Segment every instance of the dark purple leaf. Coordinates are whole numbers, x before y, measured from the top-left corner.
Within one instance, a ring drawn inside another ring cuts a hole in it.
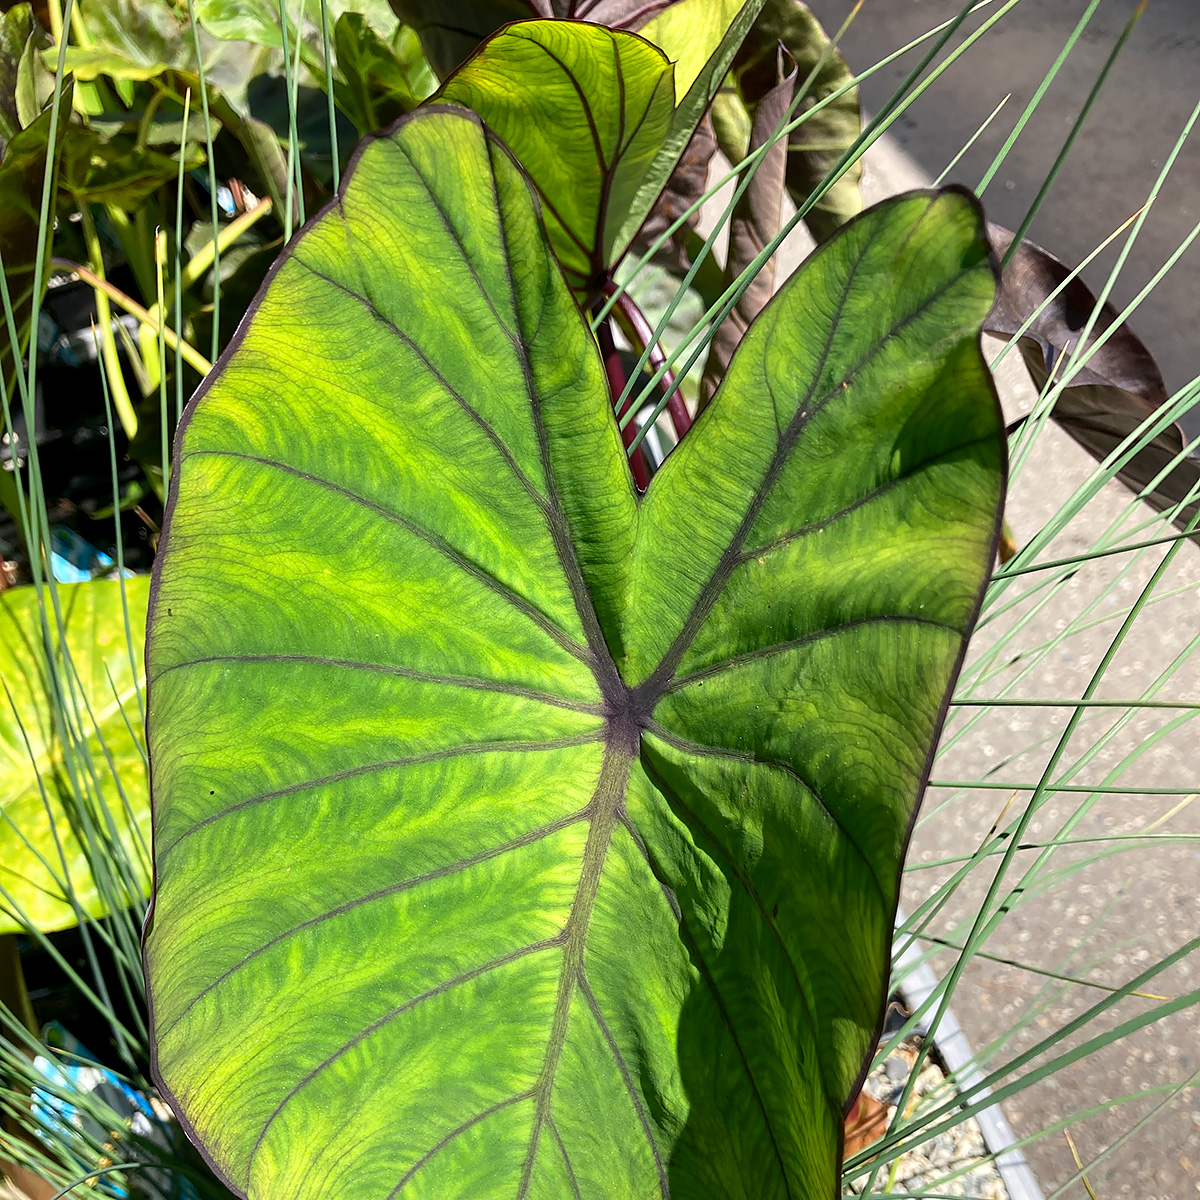
[[[1161,372],[1145,344],[1126,326],[1120,326],[1073,377],[1055,402],[1052,418],[1077,442],[1099,460],[1104,459],[1168,400]],[[1062,358],[1074,352],[1097,300],[1079,278],[1071,279],[1047,305],[1046,300],[1069,276],[1070,268],[1034,243],[1024,239],[1004,272],[995,305],[984,326],[988,332],[1011,338],[1040,306],[1046,305],[1021,336],[1017,345],[1038,389],[1063,370]],[[1187,441],[1178,423],[1172,423],[1144,446],[1122,468],[1117,477],[1134,492],[1141,492],[1180,455]],[[1200,481],[1200,461],[1191,455],[1176,464],[1144,499],[1158,511],[1173,508],[1193,492]],[[1101,309],[1088,341],[1089,347],[1117,324],[1118,312],[1107,302]],[[1008,252],[1014,234],[990,222],[987,229],[998,262]],[[1175,517],[1175,525],[1184,528],[1198,510],[1193,500]]]
[[[751,175],[732,215],[725,275],[727,284],[732,284],[780,231],[788,152],[788,141],[782,137],[769,146],[761,160],[747,168]],[[738,303],[714,333],[701,383],[701,408],[712,398],[746,329],[770,299],[774,289],[775,265],[773,258],[764,265],[742,293]],[[791,60],[786,76],[781,53],[777,58],[777,83],[759,99],[752,123],[749,150],[753,152],[766,145],[785,120],[794,97],[797,73]]]

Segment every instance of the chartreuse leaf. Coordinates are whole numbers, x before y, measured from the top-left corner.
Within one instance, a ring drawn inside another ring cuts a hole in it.
[[[563,20],[519,22],[495,34],[445,82],[433,99],[470,106],[505,140],[541,192],[551,244],[578,295],[585,303],[593,299],[638,233],[692,137],[764,0],[702,0],[707,7],[697,11],[693,0],[683,0],[645,27],[646,37],[678,8],[684,20],[670,20],[660,31],[662,48],[641,37],[581,22]]]
[[[567,21],[533,21],[514,24],[488,40],[443,86],[434,98],[472,107],[510,147],[541,193],[551,245],[575,288],[586,295],[596,290],[625,246],[617,246],[617,234],[637,190],[671,130],[674,111],[673,68],[663,53],[637,36],[611,31],[601,26]]]
[[[104,915],[104,900],[90,869],[89,845],[106,848],[116,838],[124,845],[123,856],[149,884],[144,847],[149,845],[150,820],[144,755],[134,736],[141,722],[137,692],[141,685],[142,644],[149,579],[144,576],[124,580],[125,600],[130,616],[127,636],[120,581],[98,581],[58,586],[66,650],[48,596],[41,600],[35,587],[18,587],[0,593],[0,681],[0,753],[5,761],[0,777],[0,934],[22,930],[27,922],[47,932],[76,924],[79,909],[93,916]],[[52,649],[48,658],[44,638],[48,630]],[[114,858],[111,848],[100,856]]]
[[[641,35],[660,47],[675,64],[676,106],[671,129],[644,178],[615,239],[621,253],[633,241],[686,150],[702,118],[717,95],[738,50],[743,43],[763,7],[764,0],[680,0],[642,28]]]
[[[662,9],[641,31],[643,37],[660,47],[675,65],[675,86],[678,103],[684,103],[689,91],[704,75],[711,56],[716,52],[741,13],[748,8],[757,12],[761,4],[748,5],[742,0],[677,0]],[[737,41],[741,43],[752,24],[754,14],[748,13],[750,17]]]
[[[532,192],[509,157],[464,111],[433,106],[365,147],[341,199],[295,241],[185,420],[151,619],[149,729],[155,802],[156,900],[145,946],[159,1081],[226,1182],[254,1200],[777,1198],[829,1200],[836,1193],[843,1110],[881,1016],[902,851],[948,694],[994,550],[1004,466],[1000,419],[977,336],[994,291],[977,205],[960,191],[901,196],[848,225],[806,264],[746,335],[716,399],[637,501],[595,345],[546,245]]]

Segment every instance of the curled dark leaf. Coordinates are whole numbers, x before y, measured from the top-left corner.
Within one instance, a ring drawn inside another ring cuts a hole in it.
[[[717,134],[723,151],[735,164],[745,154],[751,119],[759,102],[776,84],[776,51],[781,44],[794,60],[803,96],[794,115],[799,117],[827,101],[822,108],[802,122],[789,135],[786,175],[787,191],[799,208],[821,183],[862,131],[858,89],[848,86],[854,76],[815,17],[801,0],[767,0],[734,62],[733,75],[737,87],[718,98]],[[862,209],[859,185],[861,165],[856,163],[808,212],[804,221],[818,243]],[[742,133],[740,147],[735,135],[727,146],[721,132]]]
[[[727,286],[733,283],[750,265],[780,230],[788,151],[787,139],[779,138],[770,145],[761,159],[744,169],[750,176],[731,218],[725,277]],[[769,300],[774,289],[775,263],[773,257],[764,265],[744,289],[736,305],[716,331],[711,341],[701,388],[700,406],[704,407],[713,396],[746,329]],[[758,102],[751,127],[749,151],[754,152],[767,145],[786,119],[794,98],[797,75],[794,61],[785,66],[782,52],[777,57],[777,82]]]
[[[710,161],[717,146],[711,122],[707,115],[696,131],[668,180],[667,184],[634,241],[633,248],[638,254],[644,254],[703,194],[707,185]],[[675,273],[685,273],[691,264],[686,245],[699,220],[700,212],[698,207],[655,253],[654,261]]]
[[[1061,390],[1051,416],[1072,438],[1100,461],[1105,458],[1169,399],[1158,365],[1144,343],[1125,325],[1114,329],[1119,315],[1108,302],[1101,309],[1087,343],[1091,347],[1105,334],[1110,335]],[[1065,264],[1034,243],[1024,239],[1004,271],[996,303],[985,324],[985,331],[1012,339],[1032,315],[1041,309],[1017,342],[1034,384],[1041,390],[1052,377],[1061,377],[1065,357],[1075,351],[1097,300],[1079,278],[1071,279],[1050,299],[1071,273]],[[1135,453],[1117,474],[1129,489],[1140,493],[1170,468],[1143,498],[1158,511],[1173,509],[1194,494],[1200,482],[1200,461],[1192,454],[1177,462],[1187,441],[1181,427],[1173,422]],[[1014,237],[1011,231],[989,222],[988,233],[997,262],[1006,255]],[[1177,527],[1185,528],[1200,506],[1193,498],[1173,518]]]

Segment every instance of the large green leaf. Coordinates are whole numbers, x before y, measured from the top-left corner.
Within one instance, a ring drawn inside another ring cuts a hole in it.
[[[44,600],[48,624],[44,628],[37,589],[22,586],[0,593],[0,674],[5,690],[0,699],[0,750],[5,760],[0,786],[0,934],[25,928],[14,914],[16,905],[37,928],[48,931],[75,925],[78,916],[70,895],[81,910],[95,917],[105,912],[104,894],[89,868],[98,853],[107,861],[114,857],[113,841],[119,840],[129,864],[140,864],[139,878],[148,885],[149,812],[145,759],[134,733],[141,726],[138,699],[149,579],[143,575],[123,581],[131,634],[127,640],[120,580],[58,585],[66,651],[47,595]],[[48,658],[43,637],[48,628],[53,652]],[[64,748],[64,716],[68,723]]]
[[[994,551],[1004,458],[998,409],[977,336],[994,291],[977,205],[960,191],[902,196],[855,220],[811,259],[746,335],[716,399],[637,500],[594,343],[547,248],[531,191],[510,159],[462,110],[430,107],[364,148],[344,193],[292,246],[184,420],[151,618],[149,728],[155,813],[156,895],[145,948],[159,1082],[230,1187],[257,1200],[532,1198],[826,1200],[836,1194],[843,1111],[881,1017],[902,851],[954,674]]]
[[[551,244],[574,287],[586,296],[596,292],[625,245],[617,245],[617,235],[638,189],[671,130],[674,108],[673,68],[662,52],[638,37],[590,24],[561,21],[534,21],[515,24],[490,39],[443,86],[434,98],[471,107],[504,139],[541,192]]]

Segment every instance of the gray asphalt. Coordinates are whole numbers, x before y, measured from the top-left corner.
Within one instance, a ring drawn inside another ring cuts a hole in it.
[[[1095,862],[1017,906],[985,949],[991,954],[1088,981],[1059,987],[1022,968],[977,959],[960,987],[954,1009],[975,1047],[983,1049],[1021,1018],[1035,1014],[1028,1029],[997,1053],[994,1066],[1055,1029],[1200,931],[1200,855],[1194,844],[1161,843]],[[1154,1116],[1166,1093],[1152,1092],[1200,1072],[1200,1020],[1194,1008],[1108,1047],[1008,1101],[1006,1111],[1019,1136],[1031,1136],[1083,1111],[1132,1094],[1145,1095],[1070,1126],[1083,1161],[1108,1151],[1087,1177],[1100,1200],[1176,1200],[1200,1194],[1200,1088],[1181,1094]],[[1200,95],[1200,0],[1151,0],[1029,235],[1067,262],[1076,263],[1144,203],[1149,187]],[[949,178],[975,186],[1087,4],[1085,0],[1025,0],[912,108],[867,162],[868,200],[928,181],[946,165],[1005,94],[1013,92],[1005,110]],[[1200,835],[1200,803],[1151,790],[1200,788],[1193,724],[1160,734],[1174,715],[1144,710],[1122,726],[1119,712],[1095,714],[1071,740],[1065,763],[1093,754],[1077,780],[1097,784],[1128,755],[1139,754],[1115,785],[1145,792],[1102,797],[1079,816],[1076,839],[1142,832]],[[1162,555],[1155,550],[1136,562],[1122,554],[1090,564],[1054,594],[1019,635],[1022,648],[1057,637],[1090,604],[1107,619],[1068,637],[1044,655],[1014,695],[1055,699],[1081,696],[1120,623],[1119,609],[1134,602]],[[1136,0],[1106,0],[984,199],[992,219],[1016,228],[1032,201]],[[1200,552],[1188,544],[1181,551],[1107,673],[1099,695],[1117,699],[1138,696],[1200,633]],[[994,709],[978,726],[956,738],[967,718],[961,713],[948,728],[935,778],[1036,781],[1067,717],[1060,709]],[[928,795],[912,848],[904,902],[909,912],[949,870],[922,864],[975,849],[1013,792],[981,789],[958,794],[934,788]],[[1192,247],[1130,322],[1158,359],[1170,390],[1200,373],[1194,318],[1200,309],[1200,249]],[[1112,295],[1118,306],[1130,301],[1200,219],[1200,145],[1186,146]],[[1019,542],[1035,534],[1095,465],[1065,437],[1050,427],[1014,482],[1007,512]],[[851,66],[862,69],[958,10],[958,0],[868,0],[842,45]],[[1109,484],[1060,537],[1045,558],[1082,553],[1127,508],[1129,494]],[[1047,1195],[1077,1171],[1066,1136],[1057,1130],[1026,1148]],[[943,914],[937,932],[960,938],[988,879],[968,885]],[[1200,963],[1194,954],[1155,980],[1149,991],[1174,998],[1200,986]],[[1083,797],[1068,793],[1053,797],[1030,825],[1029,837],[1055,833]],[[1001,372],[1002,394],[1010,417],[1028,409],[1033,395],[1022,369],[1011,363]],[[863,86],[864,106],[877,112],[915,59],[909,56]],[[1155,695],[1176,701],[1200,699],[1193,661]],[[808,0],[831,31],[852,7],[850,0]],[[1003,618],[977,632],[968,661],[985,653],[1006,626]],[[1094,291],[1103,283],[1116,251],[1107,252],[1084,273]],[[981,695],[993,695],[1023,664],[1002,671]],[[1126,1020],[1154,1001],[1130,1000],[1117,1011]],[[1061,1194],[1083,1200],[1088,1192],[1077,1182]],[[1100,842],[1061,854],[1089,857]],[[1200,432],[1200,412],[1188,425]]]
[[[1069,264],[1076,264],[1144,204],[1150,187],[1200,96],[1200,1],[1152,0],[1113,69],[1029,235]],[[950,179],[976,186],[1087,5],[1086,0],[1023,0],[894,124],[890,133],[933,176],[942,170],[1008,92],[1013,94],[1001,114],[956,167]],[[1136,5],[1136,0],[1104,0],[984,197],[990,218],[1016,229],[1039,190],[1112,47]],[[1130,322],[1155,354],[1171,391],[1200,373],[1195,316],[1200,309],[1200,243],[1192,245]],[[1199,130],[1174,167],[1112,295],[1119,307],[1131,301],[1200,220],[1200,134]],[[850,65],[860,71],[960,10],[960,0],[868,0],[841,43]],[[868,111],[878,112],[924,50],[900,59],[864,83],[861,96]],[[810,0],[809,6],[832,32],[852,8],[851,0]],[[1084,278],[1097,291],[1117,256],[1118,241],[1085,270]],[[1001,6],[998,2],[967,19],[963,32],[974,29]],[[1200,414],[1191,427],[1200,432]]]

